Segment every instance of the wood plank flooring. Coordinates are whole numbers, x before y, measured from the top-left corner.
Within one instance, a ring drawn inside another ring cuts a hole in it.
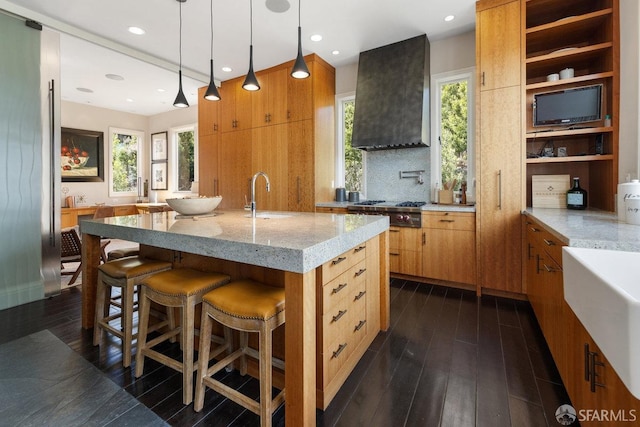
[[[472,292],[396,279],[391,280],[391,329],[378,336],[327,410],[316,412],[318,426],[536,426],[557,426],[554,414],[558,406],[570,402],[529,304],[524,302],[485,296],[479,299]],[[122,366],[119,342],[115,337],[99,347],[93,347],[91,331],[81,330],[81,292],[74,287],[54,298],[0,311],[0,344],[46,329],[49,330],[108,377],[173,426],[248,426],[259,425],[257,416],[211,391],[206,393],[204,409],[199,413],[181,403],[181,377],[177,372],[151,361],[145,362],[145,374],[137,380],[133,376],[135,364],[125,370]],[[221,372],[219,377],[257,399],[258,381],[238,374]],[[284,407],[274,413],[273,426],[284,426]],[[180,354],[178,345],[166,343],[164,351],[175,356]]]

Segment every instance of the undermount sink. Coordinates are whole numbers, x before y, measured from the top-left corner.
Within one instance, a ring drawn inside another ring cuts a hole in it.
[[[564,292],[566,301],[609,361],[616,372],[629,390],[636,398],[640,398],[640,312],[640,282],[635,268],[640,265],[640,252],[629,252],[609,250],[563,247]]]
[[[273,213],[266,212],[256,213],[256,218],[267,219],[277,219],[288,218],[293,216],[289,214]],[[251,217],[251,214],[247,214],[249,215],[245,215],[245,217]]]

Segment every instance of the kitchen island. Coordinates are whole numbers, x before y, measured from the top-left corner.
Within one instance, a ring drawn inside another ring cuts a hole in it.
[[[377,216],[320,214],[291,212],[259,213],[259,218],[250,218],[246,211],[216,211],[215,215],[192,218],[181,218],[172,212],[114,217],[83,222],[83,328],[92,328],[95,309],[95,293],[100,250],[100,237],[116,238],[141,243],[141,254],[172,261],[174,268],[187,267],[216,270],[231,275],[232,279],[251,278],[273,285],[284,286],[286,298],[286,318],[284,340],[286,403],[286,424],[294,426],[315,425],[315,407],[326,407],[377,333],[389,327],[388,218]],[[339,292],[325,292],[337,281],[354,272],[356,300],[365,304],[343,318],[358,322],[354,334],[355,338],[342,336],[346,327],[334,332],[324,318],[330,318],[331,310],[348,300]],[[342,300],[330,301],[330,294],[339,294]],[[355,318],[361,312],[364,319]]]

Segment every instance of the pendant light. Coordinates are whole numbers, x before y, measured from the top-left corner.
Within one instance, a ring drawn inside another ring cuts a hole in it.
[[[301,36],[301,31],[300,4],[301,0],[299,0],[299,11],[298,40],[298,53],[291,74],[292,77],[298,79],[303,79],[309,77],[310,73],[308,68],[306,64],[302,53]]]
[[[179,87],[178,92],[173,105],[176,107],[181,108],[189,107],[188,102],[183,92],[182,85],[182,48],[182,3],[186,2],[186,0],[177,0],[180,4],[180,10],[179,14],[180,18],[180,23],[179,28],[180,32],[179,37]]]
[[[221,99],[221,97],[215,84],[214,76],[213,53],[213,33],[214,35],[213,26],[213,0],[211,0],[211,4],[210,11],[211,15],[210,17],[211,39],[211,48],[210,71],[210,82],[206,92],[203,98],[210,101],[217,101]]]
[[[250,58],[249,69],[246,77],[242,87],[246,90],[251,91],[255,91],[260,90],[260,86],[254,71],[253,64],[253,47],[252,43],[253,33],[253,21],[252,6],[253,0],[250,0]]]

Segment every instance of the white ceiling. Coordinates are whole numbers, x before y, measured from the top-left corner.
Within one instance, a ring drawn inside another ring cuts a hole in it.
[[[170,0],[0,0],[0,8],[39,22],[61,33],[61,92],[64,100],[145,115],[152,115],[171,110],[177,89],[177,77],[179,50],[179,1]],[[304,54],[315,53],[336,67],[357,62],[359,52],[382,46],[425,33],[431,41],[472,30],[475,25],[475,0],[303,0],[301,6],[302,41]],[[261,70],[295,58],[297,51],[298,2],[294,0],[253,0],[253,25],[254,69]],[[216,80],[221,81],[246,74],[248,67],[250,36],[250,0],[214,0],[214,55]],[[187,0],[182,6],[183,25],[182,57],[185,93],[191,105],[197,104],[197,88],[208,83],[210,51],[210,0]],[[147,33],[139,37],[126,31],[131,25],[143,28]],[[105,78],[108,73],[121,75],[125,80],[116,81]],[[315,43],[308,38],[313,34],[322,34],[323,40]],[[288,8],[285,12],[275,13],[266,6]],[[443,20],[448,14],[456,17],[451,23]],[[234,70],[228,74],[220,70],[227,65]],[[93,93],[80,92],[77,88],[92,89]],[[338,49],[339,55],[331,54]]]

